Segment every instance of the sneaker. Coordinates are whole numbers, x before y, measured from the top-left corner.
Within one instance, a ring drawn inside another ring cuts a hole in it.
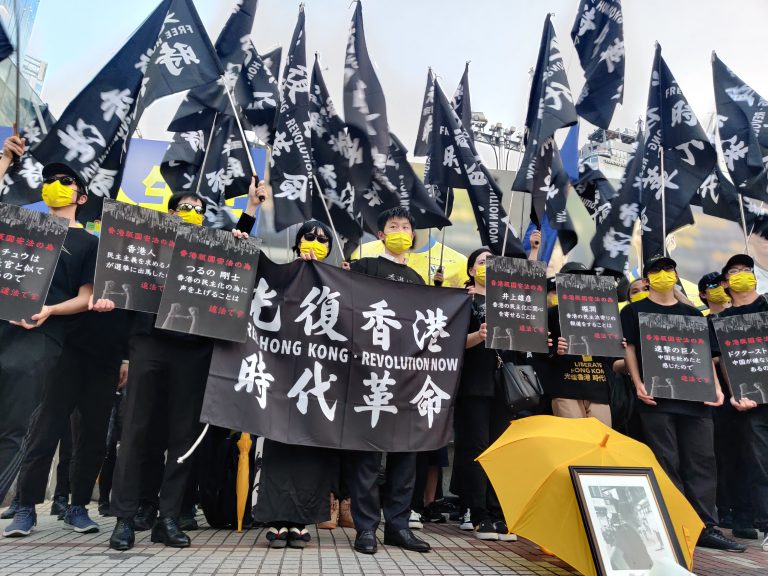
[[[36,514],[34,506],[19,505],[18,509],[11,523],[3,530],[3,537],[23,537],[27,536],[32,532],[33,528],[36,524]]]
[[[18,493],[13,499],[10,506],[0,514],[0,519],[13,519],[19,507]]]
[[[764,532],[764,538],[761,545],[763,551],[764,551],[768,552],[768,532]]]
[[[65,525],[70,526],[75,532],[85,534],[94,533],[99,531],[99,525],[90,518],[85,507],[77,505],[73,505],[68,507],[64,517],[64,521]]]
[[[475,537],[480,540],[492,540],[497,541],[499,537],[496,527],[492,521],[484,521],[474,527]]]
[[[425,508],[425,512],[421,515],[423,522],[432,523],[446,523],[446,515],[440,512],[437,507],[433,503]]]
[[[748,528],[733,528],[732,533],[733,537],[742,539],[753,540],[758,540],[759,538],[758,531],[754,528]]]
[[[460,530],[469,531],[474,530],[474,526],[471,520],[471,515],[468,507],[462,518],[462,520],[459,526]]]
[[[57,516],[59,520],[63,519],[68,507],[68,496],[64,495],[55,495],[52,501],[50,512],[50,516]]]
[[[505,542],[514,542],[518,539],[516,534],[510,533],[506,524],[504,520],[493,523],[498,534],[498,540]]]
[[[748,546],[740,544],[731,539],[727,538],[722,532],[712,527],[708,527],[702,532],[697,543],[697,546],[714,549],[736,552],[745,552]]]
[[[422,515],[412,509],[410,516],[408,526],[411,530],[416,529],[418,530],[423,529]]]
[[[292,548],[301,549],[305,548],[307,544],[311,539],[311,535],[306,528],[300,529],[296,527],[291,527],[288,534],[288,547]]]
[[[289,533],[287,528],[285,527],[280,528],[270,527],[266,534],[266,538],[268,542],[268,546],[271,548],[285,548],[288,543]]]

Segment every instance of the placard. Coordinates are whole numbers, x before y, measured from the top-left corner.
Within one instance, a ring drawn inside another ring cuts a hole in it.
[[[43,308],[50,286],[67,233],[69,223],[67,219],[7,204],[0,203],[0,319],[13,321],[28,320]]]
[[[157,314],[156,328],[239,342],[245,341],[252,296],[255,283],[261,240],[256,238],[238,239],[231,232],[185,224],[181,224],[178,229],[168,277]]]
[[[568,344],[568,355],[610,357],[623,357],[622,332],[618,309],[618,301],[615,281],[611,277],[582,274],[557,274],[556,279],[558,299],[558,309],[561,334]]]
[[[745,398],[760,404],[768,404],[768,312],[746,314],[711,318],[721,353],[721,364],[726,372],[733,397],[738,401]]]
[[[486,318],[487,328],[486,347],[501,350],[512,350],[536,352],[547,352],[546,263],[513,258],[492,256],[486,259]]]
[[[104,199],[101,230],[94,284],[94,299],[111,299],[117,308],[153,313],[157,313],[170,266],[177,230],[182,220],[176,216],[109,199]]]
[[[639,313],[643,379],[646,391],[652,397],[703,402],[716,402],[716,392],[709,340],[709,332],[707,320],[701,316],[672,315],[651,313]]]

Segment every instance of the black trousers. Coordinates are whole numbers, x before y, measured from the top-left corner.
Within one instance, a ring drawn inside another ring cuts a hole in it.
[[[384,487],[378,484],[379,472],[382,460],[382,452],[355,452],[351,454],[350,478],[348,479],[351,501],[351,511],[357,531],[377,529],[381,518],[381,512],[383,508],[386,529],[392,532],[408,528],[416,471],[416,453],[394,452],[386,454],[386,481]]]
[[[768,406],[761,406],[746,413],[749,432],[748,441],[751,451],[754,465],[751,478],[755,525],[759,526],[761,530],[768,532]]]
[[[52,338],[41,332],[25,329],[8,324],[0,324],[0,502],[4,499],[18,472],[22,460],[21,448],[30,424],[33,413],[39,404],[46,382],[51,375],[59,360],[62,352],[62,346]]]
[[[189,460],[179,464],[176,460],[189,449],[203,429],[199,420],[211,358],[213,343],[209,339],[196,341],[151,335],[132,337],[130,344],[130,365],[126,396],[124,402],[122,437],[118,453],[111,499],[111,512],[119,518],[133,518],[138,508],[144,480],[142,466],[149,445],[163,444],[167,454],[159,500],[159,508],[162,516],[179,518],[192,464]],[[153,426],[153,414],[157,405],[165,402],[167,406],[162,418],[167,424],[167,439],[163,443],[163,432],[157,433]]]
[[[40,407],[40,413],[30,429],[28,446],[20,468],[18,487],[20,503],[24,505],[32,505],[44,502],[48,475],[59,439],[70,432],[71,415],[76,411],[78,416],[73,438],[73,452],[69,470],[72,505],[86,506],[90,501],[94,485],[105,454],[105,441],[112,401],[119,376],[119,360],[103,363],[76,350],[66,347],[54,378],[47,381]]]
[[[472,522],[476,525],[486,520],[495,521],[503,519],[503,514],[495,491],[481,465],[474,460],[491,445],[508,427],[512,417],[504,401],[496,397],[484,397],[462,396],[456,400],[454,416],[454,435],[455,441],[454,466],[455,484],[463,510],[470,508]]]
[[[751,472],[754,466],[752,458],[748,415],[739,412],[727,402],[714,410],[715,451],[717,463],[717,506],[719,518],[722,522],[724,514],[731,512],[733,518],[734,528],[751,528],[753,523],[753,515],[750,480]]]
[[[73,413],[70,418],[70,424],[64,432],[59,440],[58,449],[59,447],[59,458],[56,470],[56,484],[54,492],[54,497],[58,497],[63,496],[69,498],[71,490],[70,479],[70,465],[72,458],[73,444],[72,442],[74,426],[78,418],[77,414]]]
[[[644,411],[640,415],[645,442],[651,449],[664,470],[676,486],[681,490],[707,527],[717,525],[716,498],[717,483],[716,472],[716,461],[714,451],[714,426],[712,418]]]
[[[122,397],[122,393],[116,393],[113,399],[113,404],[108,426],[108,430],[106,440],[105,455],[98,478],[99,494],[99,503],[109,503],[109,496],[111,492],[113,481],[114,471],[117,455],[117,447],[120,436],[121,422],[120,415],[121,413],[120,408]]]

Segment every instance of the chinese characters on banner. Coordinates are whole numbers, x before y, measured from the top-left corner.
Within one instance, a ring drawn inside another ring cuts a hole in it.
[[[157,313],[156,328],[239,342],[246,340],[248,317],[255,280],[261,240],[252,238],[238,239],[231,232],[191,225],[181,224],[178,229],[168,276]]]
[[[181,219],[171,215],[105,198],[102,216],[102,233],[100,238],[94,285],[94,299],[108,299],[113,301],[117,308],[153,313],[157,312],[170,265],[176,235]]]
[[[757,313],[731,316],[711,319],[715,331],[732,394],[737,401],[746,398],[760,404],[768,404],[768,312]]]
[[[709,333],[707,321],[705,317],[646,313],[639,313],[641,343],[643,382],[649,395],[654,397],[703,402],[716,402],[716,392],[709,340]]]
[[[547,352],[546,263],[506,257],[494,257],[486,259],[487,274],[486,291],[486,318],[487,328],[486,347],[501,350],[514,350],[536,352]]]
[[[66,219],[6,204],[0,202],[0,319],[16,321],[24,319],[28,320],[42,309],[52,280],[68,229],[68,223]]]
[[[322,263],[300,261],[278,266],[262,256],[248,326],[248,338],[244,344],[216,342],[201,417],[202,422],[245,431],[284,443],[370,451],[419,451],[436,449],[446,445],[452,436],[452,411],[459,378],[469,319],[469,296],[462,291],[391,282],[344,271]]]
[[[557,274],[556,279],[558,298],[558,309],[561,333],[568,343],[568,355],[619,357],[624,355],[621,325],[619,318],[615,281],[609,277],[580,274]]]

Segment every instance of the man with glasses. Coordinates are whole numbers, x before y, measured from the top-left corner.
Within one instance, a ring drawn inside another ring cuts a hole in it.
[[[723,395],[718,381],[715,377],[717,401],[713,403],[700,403],[678,400],[655,398],[649,394],[643,376],[639,314],[646,313],[693,316],[702,316],[696,308],[677,301],[674,290],[678,278],[675,261],[663,255],[647,260],[642,275],[648,279],[649,297],[631,303],[622,310],[621,317],[623,332],[627,343],[625,356],[626,366],[636,390],[639,415],[645,442],[651,449],[670,478],[686,497],[697,512],[706,527],[698,539],[699,546],[743,553],[746,547],[726,537],[717,528],[716,487],[713,421],[710,407],[722,405]]]

